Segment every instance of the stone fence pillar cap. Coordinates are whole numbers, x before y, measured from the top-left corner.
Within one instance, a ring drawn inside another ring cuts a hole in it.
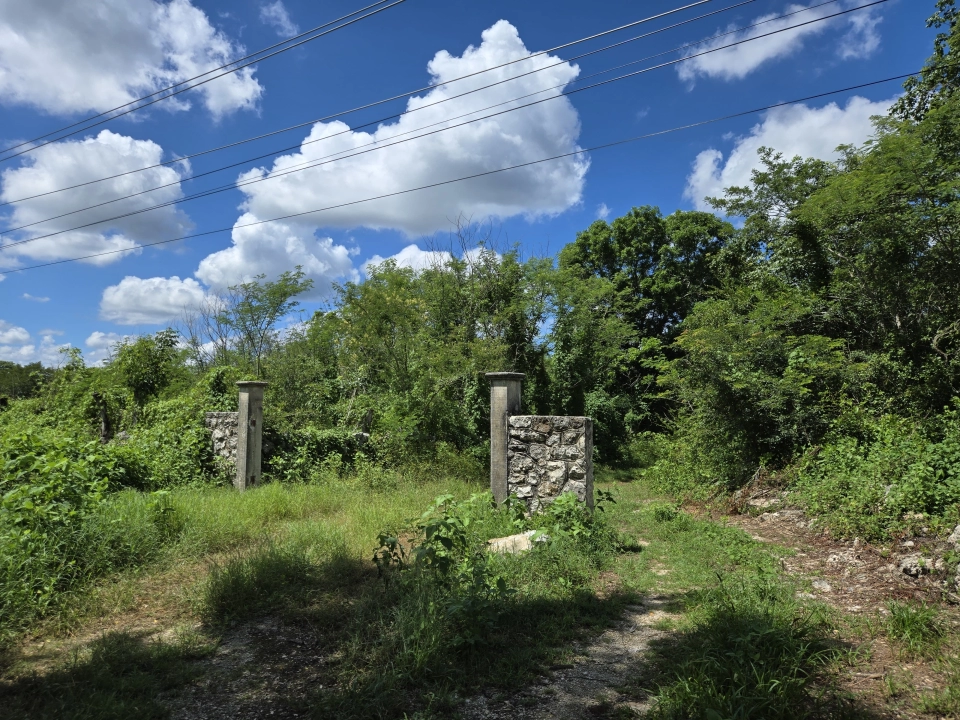
[[[484,374],[488,381],[494,382],[499,380],[503,380],[507,381],[512,380],[522,380],[526,377],[524,373],[510,372],[492,372]]]
[[[269,383],[265,381],[239,381],[235,383],[240,389],[251,387],[266,387]]]

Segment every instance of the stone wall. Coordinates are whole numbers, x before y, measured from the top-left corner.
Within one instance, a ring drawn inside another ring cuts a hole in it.
[[[508,473],[508,494],[517,496],[526,502],[531,513],[540,510],[564,492],[574,492],[580,501],[593,508],[593,474],[592,461],[593,439],[593,423],[589,417],[540,416],[512,416],[507,419],[508,439],[507,465]]]
[[[238,442],[238,430],[239,412],[206,412],[205,417],[206,427],[210,430],[213,450],[215,456],[225,459],[235,468],[236,461]]]

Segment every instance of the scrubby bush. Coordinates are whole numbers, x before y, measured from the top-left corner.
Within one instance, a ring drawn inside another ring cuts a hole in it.
[[[439,496],[419,519],[381,533],[374,558],[386,583],[366,597],[348,631],[349,638],[340,669],[343,679],[340,689],[323,697],[323,712],[338,717],[400,716],[406,691],[416,686],[420,695],[434,692],[439,699],[456,689],[468,689],[494,676],[516,680],[518,673],[541,665],[551,657],[551,644],[567,638],[587,616],[595,619],[604,612],[592,589],[599,567],[615,552],[616,544],[608,541],[601,552],[602,537],[610,538],[602,512],[591,514],[570,495],[555,503],[553,512],[527,517],[523,503],[515,500],[497,507],[488,491],[459,501],[450,495]],[[532,550],[516,555],[490,553],[487,540],[534,529]]]
[[[684,464],[694,466],[724,488],[735,488],[746,482],[761,465],[779,467],[789,462],[799,451],[822,438],[839,412],[837,405],[846,384],[855,381],[858,368],[843,352],[842,342],[814,333],[814,299],[770,279],[766,288],[741,288],[726,298],[699,303],[684,324],[684,332],[676,342],[685,355],[673,363],[665,381],[684,408],[676,427],[678,440],[691,456]]]
[[[87,580],[151,554],[158,546],[151,510],[138,523],[133,507],[109,492],[129,483],[131,469],[117,448],[49,433],[0,434],[0,621],[0,636],[63,602],[64,596]],[[137,529],[147,527],[146,534]]]
[[[318,479],[335,467],[340,468],[351,463],[360,447],[356,433],[343,428],[320,428],[310,425],[285,432],[267,432],[264,440],[271,446],[265,458],[266,471],[273,479],[289,482],[306,482]]]
[[[174,399],[159,401],[145,406],[140,422],[129,432],[129,439],[120,444],[119,452],[130,458],[136,458],[142,465],[143,471],[139,488],[153,490],[188,485],[204,484],[217,477],[210,439],[210,435],[204,424],[204,405],[188,397]]]
[[[802,463],[797,484],[797,497],[811,514],[822,516],[830,528],[839,534],[881,539],[899,531],[919,529],[919,524],[936,526],[954,520],[960,505],[960,418],[952,411],[947,414],[941,438],[933,438],[916,423],[889,415],[877,423],[871,437],[865,441],[849,437],[841,437],[814,452]]]

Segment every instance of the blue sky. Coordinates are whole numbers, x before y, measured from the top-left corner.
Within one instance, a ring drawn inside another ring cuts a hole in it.
[[[315,292],[303,302],[308,312],[322,303],[333,282],[361,279],[367,261],[394,256],[413,267],[426,261],[428,248],[448,245],[451,223],[461,216],[494,224],[504,245],[518,243],[525,254],[554,254],[598,217],[615,217],[640,204],[658,205],[665,213],[704,206],[703,197],[747,180],[759,146],[770,145],[785,153],[830,158],[837,144],[863,142],[870,134],[869,116],[884,112],[901,87],[892,83],[466,182],[280,222],[252,223],[570,152],[594,145],[916,70],[930,54],[933,32],[925,27],[933,0],[896,0],[562,98],[556,95],[619,73],[581,81],[582,77],[762,20],[808,8],[786,20],[772,20],[754,35],[865,4],[868,0],[807,1],[762,0],[571,63],[563,61],[590,50],[737,3],[715,0],[636,28],[456,82],[455,78],[675,8],[680,0],[625,2],[408,0],[397,7],[191,92],[0,164],[0,245],[29,241],[1,249],[0,299],[0,359],[57,364],[59,346],[74,345],[95,363],[123,336],[159,330],[218,291],[261,272],[271,277],[300,263],[315,281]],[[0,1],[0,142],[6,147],[100,112],[357,9],[361,2],[164,0]],[[24,197],[181,157],[436,83],[447,83],[425,93],[222,152],[29,201]],[[437,129],[465,121],[451,119],[502,102],[501,110],[549,96],[546,102],[412,141],[190,201],[180,198],[204,189],[266,178],[337,153],[351,154],[373,142],[386,145],[426,126]],[[50,217],[160,185],[169,187],[83,213],[49,221]],[[20,272],[19,267],[124,248],[131,251]],[[298,148],[205,177],[190,177],[287,146]],[[77,231],[74,226],[158,205],[164,207]],[[229,231],[150,248],[143,244],[221,228]],[[357,126],[422,105],[432,105],[378,127]],[[509,81],[459,99],[441,100],[501,80]],[[681,57],[674,51],[630,70]],[[722,43],[750,36],[740,32]]]

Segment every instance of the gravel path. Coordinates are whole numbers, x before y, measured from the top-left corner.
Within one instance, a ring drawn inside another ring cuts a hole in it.
[[[460,710],[466,720],[510,719],[525,720],[579,720],[593,716],[608,716],[617,714],[640,713],[650,708],[649,704],[623,692],[623,686],[636,678],[639,663],[649,651],[651,642],[664,636],[665,632],[653,627],[668,616],[664,609],[668,599],[654,596],[646,599],[643,604],[628,606],[620,622],[588,643],[573,646],[575,657],[569,665],[555,667],[536,685],[506,696],[491,692],[467,699]]]

